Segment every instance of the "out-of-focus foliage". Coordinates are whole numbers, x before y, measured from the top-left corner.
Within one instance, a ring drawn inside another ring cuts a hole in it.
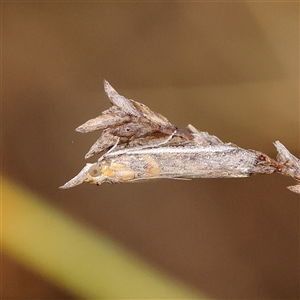
[[[71,292],[77,296],[92,299],[115,298],[195,298],[199,299],[200,295],[189,290],[185,287],[154,270],[107,238],[92,231],[49,205],[39,197],[2,178],[2,236],[3,250],[23,264]]]

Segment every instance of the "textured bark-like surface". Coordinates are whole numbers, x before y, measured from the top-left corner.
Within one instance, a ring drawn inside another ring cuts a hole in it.
[[[79,132],[85,133],[103,129],[100,137],[90,149],[85,157],[88,158],[107,150],[96,163],[86,165],[79,174],[60,188],[70,188],[83,182],[87,182],[99,185],[105,182],[116,183],[164,178],[173,179],[212,178],[232,178],[247,177],[257,174],[266,174],[279,173],[300,180],[300,161],[294,156],[278,141],[274,143],[278,151],[277,161],[258,151],[243,149],[231,143],[223,143],[220,139],[205,132],[201,132],[191,125],[187,127],[188,131],[178,129],[163,116],[150,110],[147,106],[118,94],[107,81],[104,81],[104,88],[113,106],[97,117],[88,121],[76,129]],[[300,184],[288,188],[293,192],[300,193]]]

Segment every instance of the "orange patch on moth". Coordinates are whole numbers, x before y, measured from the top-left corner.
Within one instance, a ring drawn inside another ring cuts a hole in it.
[[[160,169],[159,165],[155,159],[149,155],[142,155],[142,157],[147,164],[146,176],[150,178],[153,177],[158,177],[160,174]]]
[[[110,167],[111,166],[107,164],[103,164],[105,165],[102,165],[102,175],[109,178],[113,177],[113,172]]]
[[[117,163],[111,162],[113,163],[109,164],[103,165],[102,170],[102,174],[107,177],[110,178],[115,179],[119,182],[127,181],[131,179],[135,178],[135,172],[129,167],[125,165]]]

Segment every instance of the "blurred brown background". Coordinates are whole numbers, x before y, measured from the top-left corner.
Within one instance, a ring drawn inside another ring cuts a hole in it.
[[[272,141],[279,140],[293,153],[299,157],[299,2],[264,2],[260,3],[226,2],[165,3],[153,2],[2,2],[2,152],[2,172],[8,177],[47,198],[51,204],[98,231],[106,233],[152,265],[216,299],[299,299],[299,196],[288,191],[285,187],[294,183],[291,179],[280,176],[259,176],[247,179],[231,179],[179,181],[157,181],[148,183],[94,186],[86,184],[69,190],[59,190],[58,187],[75,175],[85,164],[84,155],[100,133],[82,135],[73,131],[76,127],[109,107],[109,102],[103,91],[102,79],[107,79],[119,93],[143,103],[166,116],[171,122],[183,128],[190,123],[197,128],[243,147],[259,150],[275,158],[276,153]],[[9,299],[74,299],[70,295],[17,263],[7,254],[2,255],[3,297]]]

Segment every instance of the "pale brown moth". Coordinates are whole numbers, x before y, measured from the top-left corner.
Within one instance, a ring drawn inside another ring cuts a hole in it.
[[[200,132],[191,125],[188,125],[187,130],[178,129],[163,116],[154,112],[143,104],[118,94],[107,81],[104,81],[104,89],[113,106],[103,111],[101,115],[88,121],[76,129],[78,132],[85,133],[98,130],[102,130],[100,137],[86,154],[85,158],[90,158],[96,154],[103,153],[96,163],[88,163],[76,176],[60,188],[66,189],[87,182],[94,184],[129,182],[164,178],[171,179],[212,178],[236,178],[247,177],[257,174],[268,174],[277,173],[292,177],[300,182],[300,160],[293,156],[278,140],[274,144],[278,152],[277,161],[258,151],[243,149],[231,143],[224,143],[218,138],[205,132]],[[288,187],[293,192],[300,193],[300,184]]]

